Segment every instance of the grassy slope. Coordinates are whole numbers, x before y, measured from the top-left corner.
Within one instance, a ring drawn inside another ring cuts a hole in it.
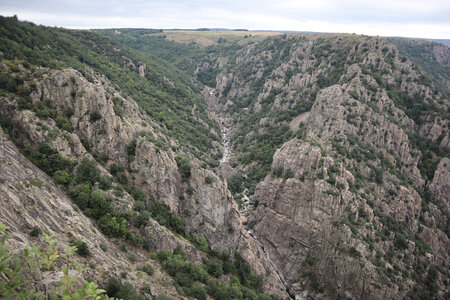
[[[154,56],[131,49],[114,40],[94,32],[39,26],[25,22],[20,22],[16,19],[0,17],[0,49],[3,53],[3,59],[18,59],[30,64],[53,68],[73,67],[90,79],[85,70],[86,65],[108,77],[110,81],[121,89],[123,94],[130,96],[145,111],[155,120],[167,128],[167,133],[174,137],[184,146],[193,145],[200,151],[193,149],[195,154],[208,153],[212,140],[218,140],[218,135],[210,133],[210,128],[218,129],[218,125],[206,116],[206,103],[198,95],[200,87],[196,81],[172,65]],[[145,65],[147,71],[145,77],[140,77],[135,68],[126,66],[124,57],[129,58],[136,66]],[[201,119],[207,126],[195,120],[197,118]],[[166,82],[169,78],[173,85]],[[195,105],[195,114],[191,111]]]

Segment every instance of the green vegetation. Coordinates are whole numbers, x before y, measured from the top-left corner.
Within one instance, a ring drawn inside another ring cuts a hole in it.
[[[76,248],[76,253],[81,256],[85,257],[90,255],[90,251],[87,244],[83,241],[80,239],[76,239],[73,243]]]
[[[189,158],[182,156],[177,155],[175,158],[176,161],[179,169],[179,171],[182,177],[183,182],[187,181],[191,176],[191,166]]]
[[[242,155],[240,156],[239,161],[246,166],[256,161],[257,165],[250,168],[246,179],[245,186],[250,192],[254,191],[256,184],[269,174],[275,150],[292,137],[292,132],[288,126],[284,125],[280,126],[269,126],[262,134],[254,133],[248,139],[244,140],[238,149],[242,150]],[[234,178],[232,181],[232,189],[239,189],[239,178]]]
[[[234,195],[242,192],[243,190],[243,184],[244,178],[241,173],[237,173],[231,177],[227,182],[228,183],[228,187],[230,190]]]
[[[262,300],[274,298],[262,293],[262,287],[264,282],[262,276],[255,276],[252,272],[249,264],[242,259],[239,255],[235,255],[233,264],[230,260],[229,255],[223,253],[217,257],[213,257],[204,259],[204,264],[195,264],[187,261],[186,254],[182,253],[181,248],[177,248],[171,253],[165,251],[159,252],[158,257],[165,271],[174,278],[178,292],[197,299],[206,299],[207,294],[216,299],[253,299]],[[223,274],[230,274],[230,279],[228,283],[224,283],[217,278]]]
[[[206,103],[198,96],[199,86],[188,76],[166,62],[151,55],[131,49],[108,37],[91,31],[71,30],[53,27],[37,26],[31,23],[18,21],[16,17],[0,17],[0,51],[4,53],[3,58],[13,60],[18,59],[28,66],[33,65],[59,69],[70,67],[74,68],[81,72],[87,79],[92,81],[92,77],[85,67],[87,66],[104,75],[119,88],[124,96],[129,96],[138,103],[140,107],[156,121],[164,126],[167,133],[174,137],[185,147],[193,147],[193,153],[197,155],[208,155],[212,140],[218,140],[218,135],[211,133],[210,129],[218,130],[218,124],[207,117],[206,110]],[[47,102],[37,101],[33,108],[40,117],[57,119],[56,112]],[[16,92],[20,82],[0,76],[0,87],[8,88],[11,92]],[[68,131],[72,130],[70,124],[61,117],[57,120],[60,127]],[[90,117],[93,123],[102,117],[97,111],[92,111]],[[144,77],[140,76],[136,68],[142,65],[146,65],[146,73]],[[127,62],[123,57],[127,57],[131,63]],[[195,111],[192,115],[192,109],[195,105]],[[23,107],[28,107],[25,100]],[[170,84],[166,81],[170,77]],[[120,110],[119,103],[116,108]]]
[[[450,91],[445,83],[445,82],[450,80],[450,71],[448,67],[436,59],[434,53],[434,47],[444,47],[436,42],[425,42],[416,40],[400,38],[392,38],[391,40],[399,49],[400,53],[406,56],[420,67],[433,78],[437,86],[446,94],[447,98],[450,98]]]
[[[41,169],[50,176],[55,176],[59,180],[66,181],[65,174],[57,171],[71,172],[73,168],[74,164],[71,160],[63,158],[57,151],[51,148],[48,144],[44,143],[40,143],[37,149],[35,151],[29,147],[25,147],[23,150],[25,154],[30,160],[34,164]]]
[[[130,283],[126,282],[122,283],[119,279],[114,277],[110,277],[107,282],[106,287],[106,294],[110,297],[118,299],[131,300],[145,300],[146,298],[141,294],[137,291],[134,288]]]
[[[153,275],[155,271],[152,265],[148,263],[146,263],[142,268],[141,270],[146,273],[150,276],[152,276]]]
[[[43,234],[43,242],[44,246],[42,250],[37,247],[31,247],[26,246],[19,255],[13,255],[8,248],[7,239],[10,238],[10,234],[5,234],[8,228],[4,224],[0,222],[0,279],[0,296],[10,299],[56,299],[62,295],[66,299],[99,299],[105,291],[98,288],[98,285],[93,282],[86,282],[82,286],[74,284],[79,279],[76,275],[72,276],[68,273],[75,269],[80,273],[83,271],[81,267],[73,261],[72,254],[76,251],[80,251],[75,247],[65,247],[64,252],[60,255],[56,244],[57,240],[51,236]],[[60,279],[61,283],[52,289],[46,283],[46,274],[43,270],[54,270],[62,264],[61,270],[63,274]],[[39,274],[42,279],[42,286],[45,287],[45,291],[35,291],[30,288],[29,275],[31,273]]]
[[[99,180],[100,176],[100,170],[96,167],[96,162],[87,158],[83,158],[83,160],[82,160],[77,168],[76,173],[75,180],[77,183],[81,183],[85,182],[88,183],[93,184]]]

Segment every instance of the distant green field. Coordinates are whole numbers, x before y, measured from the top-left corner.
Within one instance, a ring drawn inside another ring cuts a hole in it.
[[[194,42],[201,46],[207,46],[216,45],[220,43],[224,39],[229,42],[252,41],[259,41],[267,37],[272,36],[280,35],[282,33],[272,32],[238,31],[203,31],[181,30],[167,30],[163,31],[169,41],[170,40],[181,43],[190,43]]]

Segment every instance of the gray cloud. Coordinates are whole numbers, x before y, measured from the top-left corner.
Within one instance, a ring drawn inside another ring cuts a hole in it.
[[[363,33],[373,35],[397,35],[419,37],[450,38],[450,1],[434,0],[380,0],[376,1],[352,0],[316,0],[246,1],[216,1],[194,0],[190,1],[158,0],[143,1],[139,0],[120,1],[116,0],[107,1],[103,0],[67,0],[63,1],[49,0],[31,1],[33,0],[11,1],[0,0],[0,14],[5,15],[17,14],[22,19],[45,25],[78,28],[135,27],[166,28],[182,28],[215,27],[285,30]]]

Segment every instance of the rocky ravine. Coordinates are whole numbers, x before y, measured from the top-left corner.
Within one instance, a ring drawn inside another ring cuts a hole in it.
[[[148,203],[155,202],[167,205],[185,220],[189,232],[195,236],[204,236],[213,250],[239,252],[244,259],[249,262],[255,273],[265,275],[266,291],[284,298],[287,295],[276,274],[265,274],[270,265],[259,246],[248,234],[244,228],[237,207],[223,179],[210,170],[199,167],[200,162],[194,159],[190,179],[183,183],[175,158],[176,154],[169,145],[177,145],[174,141],[161,134],[157,124],[139,112],[137,104],[131,99],[122,97],[105,78],[93,73],[94,82],[89,82],[78,72],[72,69],[60,71],[43,69],[44,74],[41,79],[36,79],[36,86],[31,95],[33,103],[42,99],[48,99],[53,107],[61,114],[69,110],[73,112],[69,119],[75,130],[70,134],[58,128],[52,119],[41,119],[31,110],[18,110],[14,99],[2,98],[1,110],[10,118],[18,121],[17,125],[21,128],[17,133],[20,142],[35,147],[42,142],[47,142],[64,157],[77,161],[86,156],[92,158],[91,153],[106,158],[106,166],[98,165],[103,174],[108,174],[107,165],[114,164],[127,166],[126,179],[142,189],[148,196]],[[180,244],[193,262],[201,263],[201,254],[188,242],[178,237],[151,219],[141,231],[144,241],[149,240],[153,251],[172,250]],[[113,194],[105,191],[105,196],[112,200],[115,208],[121,211],[132,210],[134,199],[125,192],[119,201]],[[6,224],[11,227],[13,235],[29,231],[30,221],[6,219]],[[128,145],[136,142],[134,159],[129,162]],[[173,294],[173,290],[161,288],[155,283],[155,295],[162,291]],[[20,234],[23,238],[22,244],[32,243],[27,235]],[[47,218],[55,223],[62,221],[58,228],[67,222],[62,219]],[[93,121],[92,112],[97,112],[101,117]],[[100,283],[105,279],[93,270]],[[115,109],[116,103],[120,104],[120,116]],[[68,199],[59,191],[59,196],[69,203]],[[148,254],[141,253],[142,260],[148,259]],[[95,230],[93,225],[79,227]],[[42,196],[39,200],[45,205],[46,197]],[[15,180],[13,176],[12,181],[22,182],[20,178]],[[51,180],[46,176],[44,183]],[[27,194],[27,189],[20,192]],[[131,282],[137,286],[138,282]]]
[[[241,163],[256,144],[254,137],[260,137],[272,127],[287,125],[297,137],[282,144],[273,157],[271,172],[257,187],[251,202],[260,204],[250,215],[249,226],[286,282],[290,292],[298,298],[396,299],[406,297],[432,297],[426,294],[430,290],[436,298],[444,299],[448,293],[450,243],[448,236],[449,131],[446,117],[450,103],[447,98],[411,61],[400,55],[397,47],[385,39],[350,35],[327,37],[319,35],[285,35],[239,49],[234,57],[205,56],[198,65],[218,69],[214,95],[220,99],[219,111],[233,120],[232,136],[246,123],[246,129],[232,139],[233,153],[231,160],[244,174],[252,169],[256,161]],[[448,47],[439,47],[444,53],[448,57]],[[428,169],[433,161],[437,169]],[[255,149],[254,156],[262,154]]]
[[[1,68],[26,78],[23,86],[31,89],[31,104],[46,103],[61,116],[67,116],[74,132],[65,131],[51,118],[39,117],[33,110],[19,106],[21,100],[7,93],[1,94],[0,103],[2,114],[14,121],[17,144],[35,149],[43,141],[63,156],[78,161],[85,157],[105,162],[96,166],[107,176],[110,165],[117,164],[124,168],[122,180],[143,190],[148,204],[155,202],[167,205],[185,220],[189,232],[195,237],[204,236],[212,249],[238,252],[257,273],[265,276],[265,291],[283,298],[289,297],[283,286],[297,299],[394,299],[417,296],[444,299],[448,296],[450,242],[448,237],[449,161],[448,99],[408,60],[399,56],[398,49],[384,39],[346,35],[328,37],[285,35],[247,46],[237,51],[234,63],[223,57],[207,56],[200,66],[220,68],[215,89],[205,88],[202,93],[209,107],[211,117],[223,124],[223,162],[216,170],[212,170],[183,150],[177,142],[164,134],[164,129],[141,111],[132,99],[125,97],[104,77],[91,71],[89,81],[75,70],[27,69],[20,65],[12,72],[8,63],[2,63]],[[32,218],[37,217],[43,228],[67,243],[64,233],[66,224],[89,229],[78,233],[94,250],[94,263],[105,268],[90,268],[88,275],[103,283],[106,275],[126,267],[122,252],[115,253],[110,264],[97,247],[98,241],[115,250],[118,246],[101,235],[90,221],[73,209],[69,200],[52,181],[28,162],[4,136],[5,163],[1,165],[1,187],[4,198],[2,217],[18,238],[13,247],[36,243],[26,233],[35,223]],[[239,211],[225,182],[238,170],[249,173],[256,164],[271,161],[271,170],[257,186],[250,200],[256,207],[247,220]],[[193,245],[150,219],[141,229],[134,228],[155,251],[183,248],[191,261],[200,262],[203,255]],[[273,158],[245,163],[240,159],[248,152],[265,155],[254,149],[259,143],[251,139],[281,125],[290,136],[278,145]],[[126,192],[119,198],[111,190],[103,192],[117,211],[133,213],[134,199]],[[132,248],[138,258],[136,264],[129,263],[130,280],[138,288],[140,275],[135,266],[149,259],[147,252]],[[152,281],[152,296],[166,292],[180,298],[174,290],[163,284],[171,279],[160,273],[161,281]],[[176,155],[191,157],[190,177],[180,173]],[[29,204],[34,201],[42,209],[36,212]],[[117,178],[112,188],[119,187]],[[245,148],[238,147],[248,141]]]
[[[162,270],[157,262],[150,259],[145,252],[132,249],[136,256],[136,261],[131,263],[128,257],[129,253],[120,250],[122,244],[106,237],[96,228],[91,220],[80,212],[71,201],[53,182],[50,178],[22,156],[16,147],[0,129],[0,190],[0,220],[10,227],[12,237],[9,241],[10,249],[15,253],[21,251],[25,245],[39,245],[39,239],[30,237],[29,233],[34,226],[39,227],[43,232],[55,236],[59,241],[57,245],[61,249],[65,246],[71,246],[69,234],[76,238],[80,238],[87,243],[91,253],[88,259],[80,257],[75,257],[87,271],[82,276],[92,279],[100,284],[104,284],[110,276],[120,277],[121,272],[127,272],[127,280],[136,286],[140,286],[142,282],[146,282],[153,287],[148,297],[156,296],[162,294],[172,295],[178,298],[182,298],[170,283],[172,279]],[[195,248],[180,240],[166,229],[160,226],[155,222],[150,222],[146,229],[155,234],[155,240],[159,241],[161,247],[170,248],[165,241],[169,240],[176,245]],[[149,261],[158,268],[153,277],[137,269]],[[46,277],[53,278],[58,278],[63,274],[56,274],[52,271],[47,271]],[[41,278],[34,278],[38,283]],[[197,257],[201,256],[197,253]]]

